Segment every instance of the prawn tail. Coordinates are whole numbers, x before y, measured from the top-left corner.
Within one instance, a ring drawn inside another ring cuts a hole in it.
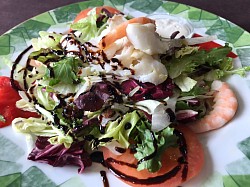
[[[215,94],[214,99],[214,103],[213,108],[207,115],[200,119],[196,121],[188,123],[187,126],[196,133],[201,133],[217,129],[222,127],[230,121],[235,116],[238,106],[237,98],[235,94],[232,89],[231,89],[227,83],[217,80],[212,83],[212,87],[211,85],[212,90],[217,91]]]

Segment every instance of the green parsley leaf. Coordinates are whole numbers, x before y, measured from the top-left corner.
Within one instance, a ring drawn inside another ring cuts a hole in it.
[[[53,85],[59,83],[71,84],[75,83],[78,79],[77,75],[76,75],[78,68],[79,61],[77,59],[70,57],[66,57],[68,58],[64,58],[64,59],[57,62],[56,62],[52,68],[53,69],[48,71],[53,71],[54,77],[50,77],[53,78],[51,82],[50,81],[50,85],[53,84]]]

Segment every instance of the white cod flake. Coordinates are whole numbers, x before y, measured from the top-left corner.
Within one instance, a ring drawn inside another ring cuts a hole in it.
[[[106,49],[104,51],[106,55],[107,58],[110,59],[114,57],[118,52],[119,51],[119,54],[122,54],[122,51],[119,50],[125,50],[124,49],[124,48],[129,46],[130,45],[131,47],[131,44],[129,44],[129,39],[128,41],[127,37],[122,37],[124,38],[121,38],[117,40],[113,43]]]
[[[129,45],[131,46],[126,46],[122,49],[121,53],[114,56],[115,59],[116,57],[119,61],[120,59],[120,61],[123,66],[124,67],[125,67],[129,68],[133,62],[134,61],[138,59],[134,58],[133,57],[134,50],[133,46]]]
[[[191,34],[193,30],[192,26],[186,21],[185,21],[180,18],[174,19],[176,18],[168,18],[170,19],[164,18],[157,18],[159,19],[155,19],[156,28],[156,32],[161,36],[165,38],[170,38],[170,37],[174,32],[179,31],[179,33],[176,38],[180,38],[182,36],[188,37]]]
[[[139,64],[138,62],[133,68],[135,72],[134,77],[135,78],[140,81],[144,83],[146,82],[150,82],[156,85],[157,85],[165,81],[166,80],[168,75],[166,67],[159,61],[153,58],[152,56],[146,54],[142,56],[141,60],[138,60]]]
[[[129,40],[133,45],[135,49],[138,49],[150,55],[158,54],[162,54],[166,52],[170,47],[169,43],[161,41],[159,36],[155,31],[155,25],[151,23],[147,24],[141,24],[136,23],[132,24],[128,24],[127,28],[126,29],[127,36]]]

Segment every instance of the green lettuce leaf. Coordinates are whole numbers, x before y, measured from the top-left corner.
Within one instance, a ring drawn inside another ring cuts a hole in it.
[[[75,93],[79,91],[82,87],[84,85],[84,81],[78,84],[66,84],[62,82],[57,81],[57,82],[52,81],[55,79],[46,78],[42,80],[39,80],[39,84],[44,87],[45,87],[51,91],[49,92],[66,95],[71,93]],[[53,84],[56,83],[55,85]],[[57,83],[58,82],[60,83]]]
[[[23,110],[24,111],[37,112],[35,108],[34,102],[30,102],[30,101],[25,92],[23,91],[19,91],[19,95],[21,96],[21,99],[16,102],[16,107]]]
[[[237,74],[243,77],[246,76],[246,72],[250,71],[250,66],[248,66],[246,67],[240,68],[228,71],[227,70],[215,69],[214,69],[210,71],[204,75],[204,80],[208,81],[212,81],[217,79],[221,79],[222,77],[230,75]]]
[[[105,134],[100,137],[99,139],[106,138],[112,138],[120,143],[122,147],[127,148],[128,148],[130,144],[128,140],[131,133],[140,118],[136,111],[133,111],[133,112],[125,114],[122,118],[119,118],[116,120],[108,123]],[[127,124],[131,124],[131,127],[128,129],[124,128]],[[105,144],[101,144],[102,147]]]
[[[176,78],[182,74],[183,75],[187,75],[196,71],[198,71],[199,67],[201,67],[201,65],[205,65],[212,68],[213,69],[218,67],[223,68],[229,64],[229,67],[232,63],[232,59],[225,56],[231,51],[231,47],[227,45],[223,46],[225,47],[215,48],[208,52],[204,50],[201,50],[191,54],[183,56],[180,58],[173,57],[166,65],[169,75],[172,79]],[[222,62],[226,62],[223,67],[220,67],[221,63]]]
[[[208,89],[210,88],[205,88],[198,85],[195,85],[190,91],[186,92],[181,92],[180,96],[183,97],[189,96],[193,96],[195,97],[197,96],[206,94],[209,90]]]
[[[138,131],[138,135],[136,139],[140,141],[137,141],[142,143],[137,144],[137,149],[136,147],[137,152],[134,154],[135,158],[139,161],[155,152],[155,149],[153,137],[154,137],[158,147],[157,152],[153,158],[139,163],[137,170],[141,170],[146,169],[150,172],[155,172],[159,170],[162,166],[161,161],[161,156],[162,154],[168,147],[176,145],[176,136],[172,134],[174,129],[173,129],[169,127],[166,128],[161,131],[157,132],[153,132],[149,130],[146,126],[149,126],[144,123],[149,123],[147,122],[140,121],[143,123],[139,126],[137,126]]]

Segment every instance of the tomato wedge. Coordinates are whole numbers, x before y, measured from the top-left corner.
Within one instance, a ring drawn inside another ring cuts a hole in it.
[[[101,7],[96,7],[96,13],[97,15],[100,14],[103,9],[105,9],[111,13],[112,14],[117,14],[121,13],[120,11],[115,8],[108,6],[99,6]],[[76,17],[73,22],[74,23],[79,21],[79,20],[84,18],[87,17],[88,12],[94,8],[87,8],[89,9],[82,10]]]
[[[212,42],[207,42],[196,45],[200,47],[200,49],[203,49],[208,51],[214,48],[222,47],[223,46],[215,42],[211,41]],[[227,55],[227,57],[236,58],[237,56],[235,53],[231,52]],[[201,35],[195,33],[193,36],[194,37],[201,37]]]
[[[104,158],[107,166],[111,171],[115,175],[126,183],[133,186],[138,187],[146,186],[155,187],[176,187],[184,182],[189,180],[197,175],[201,171],[204,161],[204,154],[202,146],[195,134],[190,130],[186,127],[178,127],[177,131],[182,133],[184,137],[186,143],[187,153],[187,164],[180,164],[178,160],[182,155],[179,148],[168,148],[162,157],[162,167],[159,171],[155,173],[151,173],[146,170],[139,171],[134,167],[137,162],[132,153],[128,150],[121,155],[116,155],[114,154],[106,148],[103,151]]]
[[[4,76],[0,76],[0,115],[3,116],[4,120],[2,121],[0,121],[0,128],[3,127],[7,126],[11,124],[12,120],[18,117],[22,117],[26,118],[31,117],[38,117],[40,116],[36,113],[29,112],[23,111],[17,108],[16,107],[16,102],[21,99],[21,98],[16,90],[13,89],[10,82],[10,78]]]

